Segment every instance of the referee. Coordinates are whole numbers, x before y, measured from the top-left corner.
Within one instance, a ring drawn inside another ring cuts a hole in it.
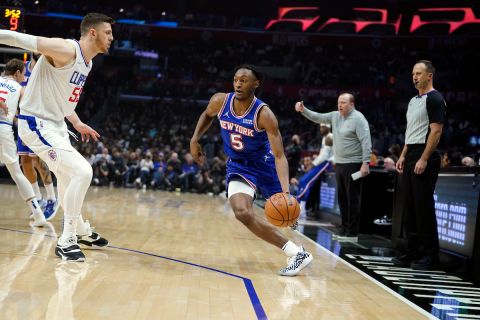
[[[413,83],[419,94],[415,96],[409,102],[406,116],[407,124],[404,147],[395,169],[402,175],[399,181],[399,189],[405,208],[403,213],[404,219],[404,225],[408,241],[408,251],[403,255],[395,258],[391,261],[397,266],[409,266],[414,269],[423,270],[430,270],[439,266],[439,246],[437,226],[433,194],[440,168],[440,156],[436,149],[441,136],[446,112],[446,103],[441,94],[433,88],[433,77],[435,69],[431,61],[425,60],[420,60],[413,66],[412,77]]]

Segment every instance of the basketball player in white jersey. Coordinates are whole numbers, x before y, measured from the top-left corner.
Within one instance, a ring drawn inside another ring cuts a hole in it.
[[[42,227],[46,225],[46,220],[35,196],[34,191],[30,183],[21,171],[13,132],[13,120],[19,104],[19,101],[23,93],[23,89],[20,83],[24,80],[25,66],[21,60],[15,59],[8,61],[5,67],[4,76],[0,78],[0,105],[2,106],[0,112],[0,161],[5,164],[12,178],[16,184],[22,198],[26,201],[30,208],[34,219],[33,226],[38,227]]]
[[[80,41],[35,36],[7,30],[0,30],[0,43],[43,54],[33,70],[21,101],[18,125],[19,135],[24,143],[43,160],[47,163],[50,170],[55,173],[58,181],[57,185],[59,200],[64,211],[64,221],[63,232],[57,243],[55,254],[64,260],[77,261],[84,261],[85,257],[78,244],[101,247],[106,246],[108,241],[92,230],[88,222],[83,220],[81,213],[83,202],[92,178],[92,167],[77,150],[72,147],[64,118],[66,118],[81,135],[82,141],[97,140],[100,136],[96,131],[80,120],[74,109],[77,104],[87,77],[92,67],[92,60],[98,53],[107,53],[113,38],[112,29],[113,19],[105,15],[97,13],[89,13],[83,19],[80,26],[81,36]]]
[[[0,112],[3,112],[4,114],[8,114],[8,107],[4,101],[2,100],[0,100]],[[2,75],[3,77],[3,72]]]
[[[22,142],[20,137],[17,142],[17,153],[20,158],[20,163],[24,174],[31,184],[40,205],[44,210],[44,214],[47,220],[53,219],[58,209],[58,202],[55,195],[55,191],[51,174],[45,162],[38,158],[39,157]],[[26,86],[35,65],[41,55],[33,52],[30,60],[26,62],[25,79],[21,84],[24,88]],[[37,174],[37,170],[47,192],[46,200],[43,199],[38,183]]]

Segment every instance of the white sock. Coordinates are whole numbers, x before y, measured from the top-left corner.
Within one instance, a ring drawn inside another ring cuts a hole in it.
[[[38,181],[34,183],[32,183],[32,186],[35,193],[35,197],[39,200],[43,199],[42,198],[42,195],[39,188]]]
[[[44,185],[47,192],[47,200],[51,200],[55,201],[56,199],[55,192],[54,188],[53,183],[49,183],[51,184],[46,184]]]
[[[62,240],[67,238],[71,236],[72,235],[76,235],[78,217],[65,214],[64,219],[64,223],[63,230],[61,238]]]
[[[282,249],[288,257],[295,256],[299,251],[300,253],[300,248],[291,241],[288,241],[282,248]]]
[[[37,218],[44,214],[43,213],[40,208],[40,205],[39,205],[37,200],[34,198],[35,199],[27,200],[27,204],[29,205],[31,211],[35,218]]]
[[[82,215],[80,214],[78,218],[77,225],[77,234],[80,235],[87,235],[87,236],[91,235],[91,229],[88,222],[84,221]]]

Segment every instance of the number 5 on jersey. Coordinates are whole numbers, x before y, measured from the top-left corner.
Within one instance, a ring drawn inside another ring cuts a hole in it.
[[[242,140],[242,135],[240,134],[236,134],[230,133],[230,141],[232,148],[238,151],[240,151],[244,149],[244,144]]]
[[[83,87],[75,87],[72,92],[72,94],[69,99],[68,101],[70,102],[74,102],[74,103],[78,102],[83,89]]]

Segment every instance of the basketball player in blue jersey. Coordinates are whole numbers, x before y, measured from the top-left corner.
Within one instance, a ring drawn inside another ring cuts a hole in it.
[[[31,184],[38,200],[42,208],[44,208],[44,214],[47,220],[47,221],[53,219],[58,209],[58,203],[56,199],[52,176],[45,162],[40,159],[34,152],[23,143],[19,136],[17,143],[17,153],[20,158],[20,162],[25,176]],[[26,87],[32,71],[36,63],[41,55],[36,53],[32,53],[31,58],[25,65],[25,80],[20,84],[24,87]],[[47,193],[46,201],[42,199],[42,195],[39,188],[37,177],[37,170],[40,175]]]
[[[100,136],[95,130],[80,120],[75,110],[88,75],[92,68],[94,57],[101,53],[107,53],[113,39],[112,25],[115,21],[106,15],[95,13],[89,13],[82,20],[80,27],[81,36],[79,41],[71,39],[51,38],[30,35],[8,30],[0,30],[0,43],[43,54],[34,67],[20,104],[18,131],[22,141],[44,161],[57,178],[59,200],[64,212],[63,234],[59,237],[54,253],[63,260],[76,261],[85,261],[85,256],[78,245],[105,247],[109,242],[99,235],[82,216],[83,202],[91,182],[93,173],[91,165],[70,143],[65,117],[81,135],[82,141],[97,140]]]
[[[283,236],[281,232],[262,218],[255,215],[253,209],[253,202],[257,188],[268,199],[271,195],[281,192],[288,192],[288,164],[284,153],[283,144],[276,117],[267,105],[255,97],[254,93],[261,83],[264,76],[252,65],[241,65],[235,69],[233,83],[235,92],[229,93],[217,93],[213,95],[205,111],[201,114],[190,143],[191,153],[197,163],[202,166],[205,161],[205,155],[198,141],[211,125],[215,117],[219,119],[225,154],[229,157],[227,164],[227,196],[236,218],[258,237],[283,250],[289,258],[287,266],[279,271],[280,276],[295,276],[313,260],[312,255]]]

